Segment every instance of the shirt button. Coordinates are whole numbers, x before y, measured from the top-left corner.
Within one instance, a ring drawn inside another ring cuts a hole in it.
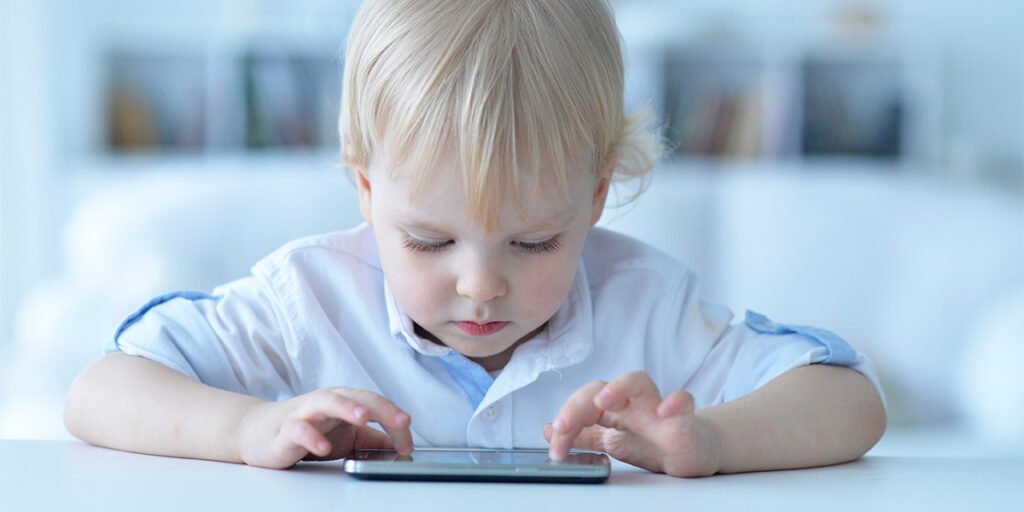
[[[493,422],[497,419],[500,414],[500,407],[497,405],[491,405],[484,410],[481,415],[483,420],[489,422]]]

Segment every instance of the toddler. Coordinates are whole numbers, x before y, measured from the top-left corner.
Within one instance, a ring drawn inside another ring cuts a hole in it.
[[[289,243],[253,266],[252,275],[206,293],[181,291],[156,297],[126,319],[105,347],[106,354],[80,374],[66,398],[65,422],[70,432],[89,443],[144,453],[239,462],[284,469],[302,460],[338,459],[360,448],[391,447],[406,454],[416,446],[523,448],[545,447],[556,461],[573,447],[600,450],[631,464],[677,476],[817,466],[857,459],[879,440],[887,419],[871,363],[838,336],[822,329],[774,323],[753,311],[737,322],[726,308],[701,301],[695,275],[677,261],[635,240],[595,227],[614,179],[644,179],[660,155],[660,143],[641,117],[623,112],[623,63],[611,7],[602,0],[366,0],[354,21],[347,45],[340,129],[344,159],[358,189],[363,224],[348,231],[313,236]]]

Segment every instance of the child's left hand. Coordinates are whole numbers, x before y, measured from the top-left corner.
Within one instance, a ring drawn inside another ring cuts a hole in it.
[[[564,459],[570,448],[604,451],[616,459],[653,471],[681,477],[706,476],[717,472],[720,465],[720,445],[718,437],[710,423],[695,414],[693,396],[686,391],[674,391],[663,398],[651,378],[645,372],[630,372],[609,383],[597,380],[580,388],[565,403],[553,423],[545,426],[544,434],[550,445],[549,454],[552,459],[559,460]]]

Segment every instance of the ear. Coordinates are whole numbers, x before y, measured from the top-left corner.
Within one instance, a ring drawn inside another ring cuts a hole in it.
[[[357,167],[352,167],[354,173],[359,199],[361,215],[366,223],[372,226],[371,191],[371,185],[366,172],[366,168],[361,166]]]
[[[595,188],[593,199],[591,222],[591,226],[595,225],[599,220],[604,210],[611,182],[612,173],[614,172],[615,159],[613,158],[607,168],[602,171],[599,176]]]

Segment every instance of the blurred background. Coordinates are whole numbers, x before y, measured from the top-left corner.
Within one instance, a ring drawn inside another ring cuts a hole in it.
[[[875,454],[1024,457],[1024,275],[1024,3],[1014,0],[939,2],[920,0],[622,0],[615,2],[627,61],[627,108],[653,107],[673,152],[657,169],[650,189],[633,205],[608,211],[601,224],[651,242],[692,266],[704,277],[704,296],[738,312],[752,308],[780,321],[826,327],[844,336],[873,358],[888,392],[891,427]],[[360,222],[353,188],[338,165],[337,115],[344,40],[358,1],[211,0],[0,0],[0,438],[68,438],[60,420],[63,395],[78,371],[100,355],[100,346],[124,317],[152,296],[173,289],[207,289],[247,274],[250,264],[286,241],[306,234],[346,228]]]

